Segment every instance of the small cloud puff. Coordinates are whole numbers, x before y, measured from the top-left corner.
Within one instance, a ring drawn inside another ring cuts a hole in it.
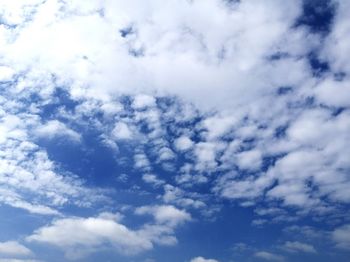
[[[19,257],[24,257],[31,256],[33,255],[32,251],[23,245],[15,241],[8,241],[6,242],[0,242],[0,256],[4,256]]]
[[[207,259],[203,257],[196,257],[190,260],[192,261],[189,262],[219,262],[218,260],[214,259]]]
[[[36,135],[41,138],[48,139],[58,138],[59,137],[66,138],[74,142],[80,142],[81,140],[81,135],[75,131],[66,126],[65,124],[57,120],[51,120],[36,129],[35,132]]]

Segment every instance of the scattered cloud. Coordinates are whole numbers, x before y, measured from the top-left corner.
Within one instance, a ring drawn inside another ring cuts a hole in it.
[[[152,174],[146,174],[142,176],[142,179],[147,183],[152,184],[157,187],[163,185],[165,182],[162,180],[158,179],[156,175]]]
[[[292,242],[293,241],[286,241],[282,247],[282,248],[289,252],[295,252],[316,253],[316,250],[312,245],[296,241]]]
[[[212,259],[208,259],[201,257],[197,257],[190,260],[192,261],[189,262],[218,262],[218,260]]]
[[[181,151],[189,150],[193,145],[194,144],[192,140],[188,137],[186,136],[182,136],[178,138],[174,141],[175,148]]]
[[[173,245],[177,243],[175,227],[206,214],[215,214],[218,205],[227,208],[244,207],[253,212],[251,223],[260,227],[275,223],[288,223],[307,217],[330,225],[329,233],[337,248],[349,250],[349,212],[344,212],[350,202],[349,157],[350,153],[349,36],[348,2],[336,0],[318,7],[314,14],[305,13],[310,6],[303,1],[225,1],[221,0],[199,1],[138,1],[31,0],[27,1],[8,1],[0,7],[0,204],[52,219],[52,223],[39,227],[26,241],[50,244],[64,250],[67,258],[74,259],[103,249],[105,244],[126,256],[153,249],[154,245]],[[101,206],[89,210],[99,200],[105,200],[104,210],[112,210],[116,205],[116,200],[124,202],[138,219],[152,220],[132,230],[133,220],[121,223],[120,217],[100,213]],[[318,254],[321,250],[309,240],[320,232],[306,226],[293,228],[302,230],[310,237],[304,242],[283,240],[281,248],[288,252]],[[281,255],[255,249],[255,258],[273,261],[284,261]],[[0,248],[26,251],[26,247],[12,241],[0,243]],[[328,25],[311,25],[324,13],[330,13],[322,22]],[[63,140],[65,146],[76,149],[81,155],[58,148]],[[218,260],[196,257],[191,262]],[[90,213],[88,217],[79,216],[79,212]],[[151,197],[138,199],[145,192]],[[113,182],[107,177],[113,172]],[[123,174],[115,180],[115,173]],[[319,26],[323,30],[312,30]]]
[[[345,225],[335,229],[332,233],[332,237],[334,242],[336,243],[336,247],[340,248],[341,249],[349,250],[350,248],[350,225]]]
[[[9,241],[5,242],[0,242],[0,256],[11,257],[26,257],[31,256],[33,255],[32,251],[23,245],[15,241]]]
[[[35,133],[38,137],[46,139],[50,139],[58,137],[61,137],[70,140],[74,142],[80,142],[81,140],[81,135],[79,134],[75,131],[69,128],[63,123],[60,122],[56,120],[52,120],[50,121],[49,121],[43,125],[37,128]]]
[[[169,205],[164,205],[162,206],[148,206],[138,207],[135,211],[136,214],[141,215],[148,214],[153,216],[155,220],[159,223],[163,223],[173,225],[181,224],[182,223],[191,220],[191,216],[190,214],[183,210],[177,209],[176,207]]]
[[[121,122],[116,124],[112,132],[112,137],[118,140],[121,140],[132,139],[133,135],[133,133],[130,129],[126,123],[123,123]]]
[[[259,251],[254,254],[255,257],[268,261],[284,261],[284,257],[283,256],[272,253],[265,251]]]
[[[83,218],[77,217],[65,218],[56,220],[51,224],[38,229],[31,235],[25,239],[29,242],[37,242],[56,246],[64,250],[68,259],[74,259],[88,255],[91,252],[95,252],[99,250],[99,248],[103,248],[104,244],[108,243],[110,247],[115,249],[121,253],[127,255],[136,254],[142,251],[153,249],[153,238],[160,235],[154,235],[150,236],[145,233],[145,231],[135,231],[128,228],[119,222],[119,216],[114,216],[113,214],[103,213],[96,217]],[[159,230],[158,234],[163,234],[163,232]]]

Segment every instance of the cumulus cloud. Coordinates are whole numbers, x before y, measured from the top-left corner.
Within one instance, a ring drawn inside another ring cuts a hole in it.
[[[196,257],[190,260],[192,261],[189,262],[218,262],[218,260],[214,259],[207,259],[203,257]]]
[[[131,253],[137,253],[141,251],[150,249],[154,246],[149,239],[143,238],[136,232],[130,230],[123,225],[107,217],[100,216],[95,218],[67,218],[54,221],[53,224],[41,228],[36,231],[31,236],[27,237],[27,241],[31,242],[35,241],[36,242],[47,243],[65,249],[67,258],[74,258],[85,255],[89,253],[89,249],[93,250],[106,242],[117,248],[120,252]],[[82,252],[79,247],[83,247],[85,248]]]
[[[350,250],[350,225],[345,225],[335,229],[332,233],[332,237],[334,242],[336,243],[336,247],[347,250]]]
[[[192,148],[193,144],[194,144],[192,140],[188,137],[186,136],[182,136],[178,138],[174,141],[174,144],[177,149],[182,151],[183,150],[187,150],[191,148]]]
[[[272,253],[265,251],[259,251],[254,254],[255,257],[268,261],[284,261],[284,257],[283,256]]]
[[[155,106],[156,101],[154,97],[153,96],[145,95],[136,95],[132,104],[133,108],[140,110],[145,109],[145,108]]]
[[[0,66],[0,82],[2,82],[11,81],[13,76],[15,72],[12,68],[5,66]]]
[[[0,242],[0,256],[13,257],[23,257],[32,256],[33,254],[31,250],[19,243],[15,241],[9,241],[5,242]]]
[[[161,206],[159,207],[142,207],[136,210],[136,214],[143,214],[148,212],[155,211],[155,224],[145,224],[140,229],[134,230],[129,228],[122,224],[120,215],[109,213],[102,213],[95,217],[81,218],[83,217],[71,217],[58,219],[54,220],[51,224],[38,229],[31,235],[26,238],[26,241],[52,245],[62,249],[68,259],[76,259],[84,257],[89,254],[105,248],[107,243],[110,249],[113,249],[124,255],[134,255],[144,251],[153,249],[154,244],[165,245],[173,245],[177,243],[173,230],[176,225],[190,219],[188,214],[173,207],[167,206]]]
[[[166,205],[146,205],[135,209],[137,215],[151,215],[156,223],[137,230],[131,230],[117,221],[102,217],[57,219],[50,225],[41,228],[27,239],[63,247],[59,239],[67,240],[67,247],[74,253],[79,245],[94,249],[106,242],[134,253],[152,248],[153,243],[173,244],[177,242],[172,232],[174,227],[193,218],[187,209],[207,207],[195,186],[205,184],[205,197],[219,201],[223,198],[249,206],[263,200],[266,209],[257,210],[256,215],[286,217],[285,206],[299,209],[298,215],[308,214],[323,215],[340,212],[342,206],[350,202],[350,182],[348,177],[350,148],[349,77],[349,23],[347,13],[349,3],[339,0],[329,35],[321,36],[296,23],[302,12],[303,1],[226,1],[216,0],[194,1],[111,1],[112,0],[32,1],[8,1],[0,7],[0,106],[0,202],[38,214],[62,215],[58,210],[66,204],[89,205],[93,193],[84,186],[82,180],[60,168],[36,140],[62,138],[81,143],[84,130],[98,135],[100,141],[122,155],[119,142],[125,143],[126,158],[134,160],[133,170],[141,171],[142,181],[164,190],[164,194],[157,197]],[[96,228],[105,223],[113,230],[130,239],[142,235],[135,247]],[[284,246],[289,250],[312,252],[312,246],[297,242],[286,242]],[[342,232],[347,232],[345,226],[334,230],[333,237],[339,247],[348,246]],[[82,236],[88,233],[87,241],[61,234],[59,229],[68,230],[76,226]],[[281,256],[262,251],[256,253],[256,257],[278,261]],[[310,55],[327,68],[315,74]],[[152,175],[160,169],[167,175]],[[60,99],[59,91],[65,94],[64,103]],[[176,173],[174,179],[167,173]]]
[[[117,123],[112,131],[112,137],[118,140],[132,139],[133,133],[130,129],[126,123]]]
[[[76,177],[63,175],[56,164],[56,163],[50,160],[46,150],[37,145],[33,140],[30,134],[30,130],[36,125],[38,120],[36,116],[31,114],[17,115],[3,113],[0,117],[0,145],[2,149],[0,156],[0,202],[18,208],[24,209],[32,213],[51,215],[56,215],[60,213],[56,209],[58,207],[68,203],[81,205],[81,200],[86,196],[85,204],[89,205],[89,203],[93,198],[94,193],[90,195],[85,193],[90,190],[82,186],[82,181]],[[10,110],[5,103],[2,109]],[[58,130],[49,128],[50,133],[53,129],[54,133]],[[74,139],[78,136],[72,131]]]
[[[161,206],[146,206],[140,207],[135,210],[135,213],[139,215],[148,214],[154,216],[154,219],[159,223],[164,223],[172,225],[176,225],[191,220],[191,215],[185,211],[183,210],[177,209],[176,207],[169,205],[165,205]]]
[[[292,242],[293,241],[288,241],[281,247],[284,249],[290,252],[299,252],[312,253],[316,253],[316,250],[312,245],[296,241]]]
[[[147,183],[153,184],[153,185],[157,187],[165,183],[163,180],[158,179],[156,175],[152,174],[146,174],[142,176],[142,179]]]
[[[35,134],[40,137],[45,139],[46,138],[51,139],[57,137],[61,137],[70,140],[74,142],[79,142],[81,139],[81,135],[79,134],[75,131],[69,128],[63,123],[60,122],[56,120],[52,120],[37,128]]]
[[[275,79],[273,72],[280,72],[282,67],[276,67],[271,64],[263,70],[261,65],[272,50],[281,48],[281,39],[290,33],[290,26],[301,11],[300,1],[284,4],[279,1],[269,1],[263,4],[258,1],[236,4],[233,9],[222,1],[208,1],[204,3],[183,1],[172,1],[167,4],[152,0],[147,6],[141,1],[134,1],[127,4],[120,2],[107,1],[102,3],[94,1],[86,7],[80,1],[64,2],[50,1],[31,6],[36,11],[30,13],[22,12],[28,6],[24,3],[7,7],[22,20],[27,20],[18,36],[9,28],[4,30],[13,41],[4,42],[4,49],[8,61],[19,70],[33,67],[33,61],[41,61],[35,65],[38,69],[35,77],[40,80],[41,74],[49,70],[55,74],[58,81],[75,83],[69,88],[73,96],[92,96],[104,98],[108,95],[142,91],[149,94],[156,92],[163,94],[176,94],[196,102],[199,106],[208,107],[235,104],[255,98],[266,91],[267,83],[262,87],[252,89],[248,92],[243,92],[270,76],[278,83],[279,79]],[[155,104],[152,96],[142,95],[136,97],[133,103],[136,109]],[[130,33],[118,36],[115,32],[131,27]],[[235,26],[221,31],[221,24],[235,24]],[[301,76],[296,76],[291,81],[298,81]],[[100,9],[105,11],[103,17],[99,13]],[[231,86],[232,81],[242,84]],[[63,15],[63,11],[69,12],[69,16]],[[296,70],[302,71],[297,64]],[[138,6],[137,11],[132,7]]]
[[[244,169],[251,170],[259,170],[259,167],[260,169],[262,163],[262,159],[261,152],[260,152],[256,150],[252,150],[250,151],[245,151],[241,153],[237,154],[237,163],[240,168],[244,170]]]
[[[328,38],[326,39],[326,43],[323,52],[323,56],[329,61],[332,68],[335,72],[339,72],[344,71],[348,73],[350,70],[349,64],[346,59],[346,55],[349,51],[349,41],[350,24],[347,18],[346,10],[349,8],[349,3],[346,1],[342,1],[336,0],[337,8],[337,12],[335,16],[335,20],[333,24],[333,27]]]
[[[316,86],[315,91],[315,95],[319,102],[326,105],[336,107],[349,107],[350,105],[349,101],[350,99],[349,95],[350,91],[349,84],[349,80],[347,79],[342,81],[338,81],[332,78],[327,78]]]

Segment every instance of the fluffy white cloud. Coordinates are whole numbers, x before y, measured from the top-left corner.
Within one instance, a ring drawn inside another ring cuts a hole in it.
[[[138,233],[129,229],[110,217],[102,216],[87,218],[68,218],[56,220],[50,225],[41,228],[36,231],[31,236],[27,237],[27,241],[32,242],[39,242],[46,243],[57,246],[65,250],[68,258],[73,258],[86,255],[85,252],[89,253],[89,249],[93,250],[101,246],[106,242],[116,248],[123,253],[130,254],[137,253],[141,251],[151,249],[153,246],[152,242],[148,239],[143,237]],[[83,252],[80,252],[78,247],[84,247]]]
[[[333,26],[329,36],[326,40],[326,44],[323,51],[323,55],[330,63],[331,67],[334,72],[350,72],[350,66],[348,62],[348,56],[350,49],[350,23],[347,17],[347,11],[350,6],[350,3],[347,1],[342,1],[336,0],[337,7],[337,11],[335,15],[335,21],[333,22]]]
[[[173,204],[183,207],[202,207],[206,205],[188,192],[190,187],[200,183],[214,183],[214,188],[209,184],[209,193],[251,205],[257,200],[272,201],[310,211],[316,214],[334,211],[338,204],[350,202],[350,182],[346,173],[350,166],[348,76],[349,23],[347,17],[348,3],[340,1],[332,32],[323,41],[303,28],[294,26],[302,8],[302,1],[260,0],[246,1],[222,1],[218,0],[186,1],[171,0],[166,2],[156,0],[106,1],[59,0],[34,1],[9,1],[0,7],[0,14],[3,22],[0,26],[0,81],[4,87],[0,99],[0,202],[41,214],[58,214],[56,208],[68,203],[82,204],[91,192],[82,186],[80,179],[64,176],[45,151],[33,142],[31,135],[52,138],[62,136],[78,142],[82,137],[67,124],[54,119],[47,121],[37,114],[41,109],[56,102],[55,89],[59,85],[78,106],[73,110],[60,109],[60,118],[83,122],[101,133],[101,140],[118,151],[118,140],[138,140],[133,158],[135,169],[143,172],[142,180],[158,186],[164,185],[164,195],[159,197],[167,204]],[[174,226],[192,218],[187,211],[168,206],[146,206],[136,209],[136,214],[152,214],[157,225],[142,228],[142,233],[125,228],[117,221],[100,217],[61,219],[35,233],[30,239],[58,244],[60,237],[59,228],[68,229],[76,225],[83,236],[88,230],[93,242],[67,237],[69,249],[74,251],[79,244],[94,249],[105,241],[127,250],[147,250],[155,243],[174,244],[176,240],[171,232]],[[176,152],[172,152],[172,140],[186,162],[175,179],[178,186],[173,186],[150,173],[155,165],[161,164],[169,170],[176,170],[170,162],[176,162]],[[322,58],[330,64],[331,71],[319,79],[313,75],[307,57],[313,47],[322,52]],[[112,229],[130,237],[140,234],[147,240],[134,247],[96,229],[104,222]],[[162,96],[177,97],[183,110],[158,108]],[[132,94],[125,107],[131,107],[126,114],[117,97]],[[278,260],[279,256],[266,252],[257,252],[257,257]],[[302,249],[301,245],[290,241],[289,248]],[[193,127],[183,128],[185,121],[195,123]],[[334,231],[335,239],[342,239],[341,231]],[[198,115],[192,107],[188,104],[194,104],[199,110]],[[99,118],[113,122],[109,126]],[[89,222],[94,225],[91,233],[88,227]],[[168,128],[174,137],[168,139]],[[237,173],[236,169],[244,170],[244,175]],[[142,125],[146,132],[137,132]]]
[[[218,262],[218,260],[214,259],[207,259],[203,257],[196,257],[190,260],[192,261],[189,262]]]
[[[164,187],[164,194],[162,198],[164,202],[169,204],[170,203],[178,205],[185,208],[190,207],[196,208],[200,208],[200,209],[206,206],[206,204],[200,199],[195,199],[199,197],[178,187],[173,186],[167,183]]]
[[[38,116],[30,114],[20,114],[16,116],[5,111],[0,117],[0,145],[2,149],[0,155],[0,202],[18,208],[24,209],[32,213],[51,215],[56,215],[60,213],[55,209],[67,203],[81,205],[89,205],[96,194],[83,186],[81,181],[75,177],[62,175],[57,165],[49,159],[46,151],[33,142],[30,133],[33,128],[38,122]],[[6,104],[2,107],[6,110],[11,110]],[[49,128],[49,132],[55,132],[58,130]],[[72,130],[74,139],[78,136]]]
[[[183,151],[184,150],[188,150],[192,147],[194,143],[193,142],[189,137],[185,136],[181,136],[174,141],[174,146],[175,144],[176,149]]]
[[[284,257],[280,255],[275,254],[270,252],[264,251],[259,251],[254,254],[255,257],[263,259],[267,261],[284,261]]]
[[[221,142],[201,142],[196,144],[194,149],[194,153],[197,159],[196,164],[196,168],[198,171],[205,172],[203,171],[209,172],[213,171],[218,167],[217,156],[224,148],[225,144]]]
[[[318,98],[319,102],[329,106],[340,107],[349,107],[350,105],[350,94],[349,96],[350,90],[350,81],[347,79],[343,81],[337,81],[333,79],[327,78],[318,85],[316,87],[314,93],[315,91],[315,96]]]
[[[136,95],[132,104],[133,108],[140,110],[145,109],[145,108],[155,106],[156,101],[154,97],[147,95]]]
[[[334,208],[328,202],[349,202],[348,190],[349,182],[346,175],[343,171],[349,167],[350,161],[344,156],[349,154],[348,149],[349,134],[347,126],[349,126],[349,110],[344,110],[334,116],[330,110],[316,109],[301,110],[296,116],[291,116],[285,131],[285,136],[276,139],[274,132],[267,131],[271,126],[254,136],[253,149],[242,151],[245,145],[243,141],[236,139],[227,145],[220,159],[224,164],[218,168],[224,168],[228,173],[218,178],[214,191],[226,198],[237,199],[256,199],[266,194],[269,199],[280,199],[284,205],[296,206],[305,210],[313,209],[315,212],[328,213]],[[268,157],[279,155],[275,162],[270,166],[266,172],[261,172],[257,175],[241,177],[239,173],[230,171],[235,166],[229,163],[234,159],[238,167],[242,169],[259,170],[263,157]],[[275,181],[279,182],[269,189]],[[321,196],[328,196],[321,200]]]
[[[15,241],[10,241],[6,242],[0,242],[0,256],[13,257],[24,257],[33,255],[32,251],[26,247],[19,243]]]
[[[15,72],[14,70],[9,67],[5,66],[0,66],[0,82],[2,82],[11,81],[13,76]]]
[[[182,223],[191,220],[191,215],[185,211],[183,210],[177,209],[176,207],[169,205],[164,205],[162,206],[146,206],[140,207],[135,210],[135,213],[140,215],[147,214],[154,216],[155,220],[159,223],[163,223],[173,225],[181,224]]]
[[[17,13],[18,21],[26,20],[18,34],[10,28],[4,29],[12,41],[5,41],[3,51],[8,62],[15,66],[14,71],[37,67],[34,77],[38,80],[49,71],[55,74],[58,82],[72,83],[69,88],[72,95],[78,97],[85,96],[105,98],[111,94],[135,93],[141,91],[149,94],[136,97],[133,104],[137,108],[154,105],[155,99],[151,96],[155,91],[161,94],[176,94],[191,100],[204,107],[225,107],[254,99],[267,92],[268,83],[257,85],[264,80],[271,79],[271,83],[278,84],[281,80],[275,77],[281,73],[285,73],[293,83],[303,77],[303,65],[289,61],[295,68],[293,76],[282,69],[286,61],[278,61],[265,67],[261,66],[272,50],[283,48],[283,38],[290,34],[290,27],[302,9],[299,0],[287,4],[274,0],[263,3],[258,1],[229,4],[216,0],[202,2],[172,1],[166,4],[156,1],[151,1],[146,5],[141,1],[133,1],[126,4],[121,1],[92,2],[86,6],[77,1],[61,2],[53,0],[30,7],[36,12],[23,12],[28,5],[23,3],[9,7],[12,13]],[[131,33],[123,37],[115,33],[131,26]],[[222,25],[235,24],[235,26],[222,30]],[[234,86],[230,83],[241,83]],[[99,14],[103,9],[103,17]]]
[[[146,174],[142,176],[142,179],[147,183],[153,184],[155,187],[156,185],[156,187],[161,185],[165,183],[163,180],[158,179],[156,175],[152,174]]]
[[[156,213],[155,218],[160,224],[146,224],[137,230],[133,230],[120,223],[120,214],[102,213],[96,217],[90,217],[86,218],[78,217],[63,218],[55,220],[49,225],[39,228],[31,235],[25,239],[29,242],[36,242],[53,245],[64,250],[67,259],[74,259],[81,258],[92,252],[96,252],[105,248],[107,243],[109,248],[114,249],[118,252],[124,255],[134,255],[153,248],[154,244],[165,245],[173,245],[177,243],[177,239],[173,234],[173,228],[178,224],[189,219],[187,214],[180,211],[174,208],[161,206],[159,207],[153,207]],[[137,210],[137,213],[142,214],[149,211],[146,206]],[[162,224],[164,222],[168,223],[166,225]]]
[[[125,123],[120,122],[116,124],[112,132],[112,137],[118,140],[121,140],[130,139],[133,137],[133,133],[130,129],[126,123]]]
[[[259,170],[260,167],[262,163],[262,155],[260,151],[256,150],[252,150],[250,151],[245,151],[236,155],[237,157],[237,163],[240,168],[244,170]]]
[[[58,215],[61,213],[55,209],[46,205],[42,204],[33,204],[29,202],[23,197],[15,192],[16,190],[17,189],[12,190],[6,189],[0,189],[0,201],[5,204],[9,205],[16,208],[20,208],[21,209],[26,210],[31,213],[45,215]]]
[[[296,241],[288,241],[281,247],[284,249],[290,252],[299,252],[312,253],[316,253],[316,250],[312,245]]]
[[[270,186],[274,180],[270,175],[260,175],[257,179],[249,178],[244,180],[238,179],[236,173],[228,173],[218,179],[217,185],[214,187],[214,191],[219,193],[222,197],[230,199],[253,199],[263,195],[264,189]]]
[[[135,153],[134,158],[135,166],[136,168],[148,171],[150,170],[150,162],[148,158],[144,153],[141,152],[136,154]]]
[[[63,123],[60,122],[56,120],[51,120],[36,129],[35,134],[41,138],[45,138],[50,139],[57,137],[61,137],[67,139],[68,139],[74,142],[79,142],[81,139],[81,135],[79,134],[75,131],[69,128]]]
[[[209,140],[216,139],[225,134],[229,132],[231,127],[233,127],[235,123],[236,125],[238,120],[231,116],[232,117],[226,116],[215,116],[207,118],[203,122],[203,127],[207,130],[206,137]]]
[[[335,242],[337,247],[342,249],[349,250],[350,250],[350,225],[345,225],[335,229],[332,233],[332,237],[334,242]]]

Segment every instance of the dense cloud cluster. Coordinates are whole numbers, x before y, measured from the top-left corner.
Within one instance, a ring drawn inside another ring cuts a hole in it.
[[[332,227],[320,230],[331,246],[349,251],[350,157],[350,23],[347,17],[350,1],[335,1],[320,7],[331,11],[328,30],[315,31],[302,19],[307,1],[287,1],[277,0],[259,1],[187,0],[151,1],[16,0],[3,2],[0,7],[0,204],[25,210],[33,214],[49,216],[52,221],[41,226],[23,239],[23,243],[48,244],[62,249],[67,259],[80,259],[109,247],[126,256],[136,255],[159,246],[177,245],[176,228],[198,220],[214,220],[226,203],[254,209],[256,218],[252,222],[253,227],[271,223],[291,223],[307,217],[321,223],[329,223]],[[290,239],[272,250],[260,250],[242,245],[252,258],[284,262],[284,256],[276,252],[317,254],[319,250],[310,243]],[[31,258],[36,255],[17,240],[0,241],[0,260],[17,254]],[[113,180],[109,174],[89,173],[89,166],[102,153],[119,168]],[[65,152],[70,150],[73,161],[81,164],[81,168],[70,168]],[[217,262],[200,256],[192,258],[191,262]],[[136,224],[128,223],[128,218],[138,220]],[[72,210],[90,210],[81,214]],[[105,179],[108,183],[94,183]]]

